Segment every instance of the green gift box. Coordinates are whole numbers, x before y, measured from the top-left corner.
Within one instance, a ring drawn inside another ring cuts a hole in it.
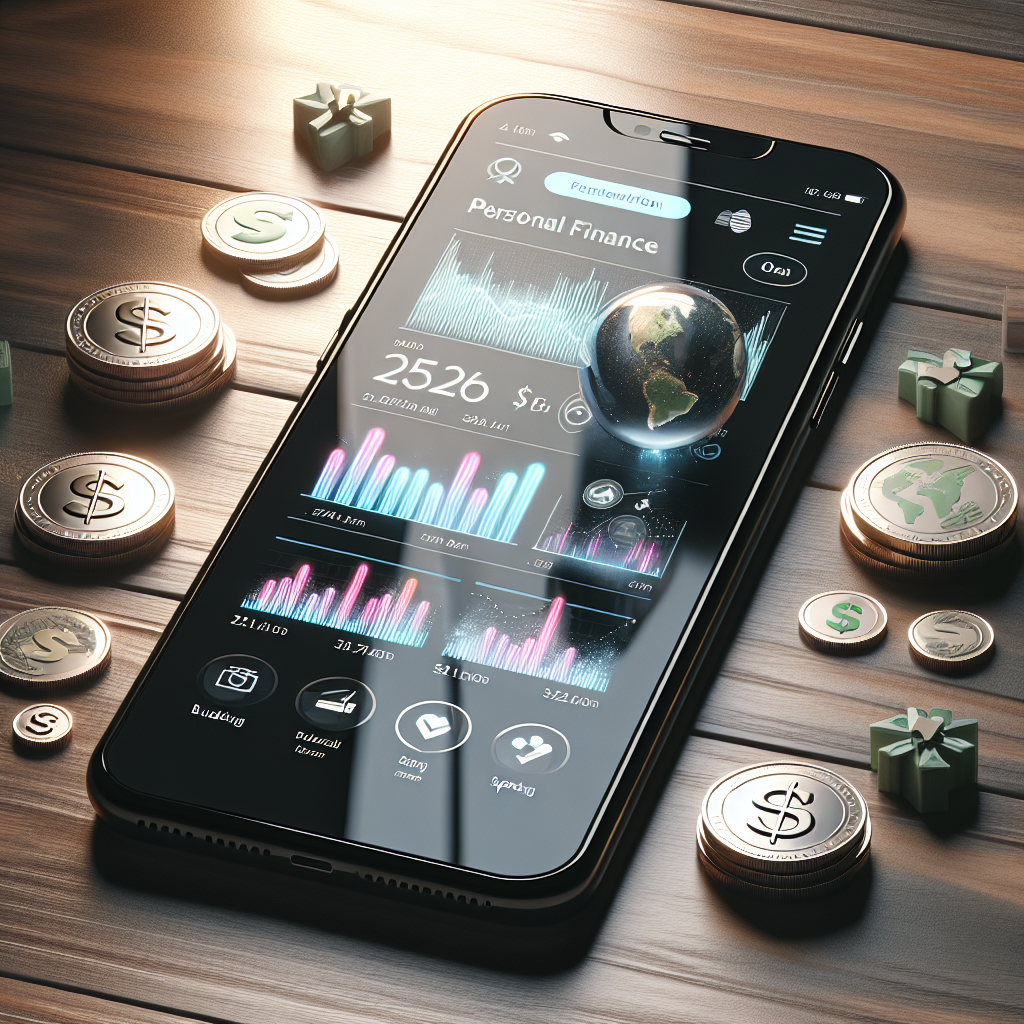
[[[977,782],[978,721],[974,719],[953,720],[950,710],[908,708],[906,715],[900,715],[870,725],[871,769],[878,771],[878,791],[905,797],[920,813],[948,811],[950,791]]]
[[[915,405],[918,418],[925,422],[940,425],[965,442],[970,443],[983,434],[1000,411],[1003,380],[1003,371],[1001,362],[974,358],[969,350],[949,349],[941,359],[927,352],[911,350],[898,370],[898,393],[900,398]]]
[[[317,164],[325,171],[330,171],[372,151],[375,140],[382,134],[391,130],[391,98],[383,93],[351,86],[318,83],[315,93],[293,99],[294,132],[306,141]]]

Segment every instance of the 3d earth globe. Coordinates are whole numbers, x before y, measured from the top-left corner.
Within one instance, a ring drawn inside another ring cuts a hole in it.
[[[583,394],[599,423],[615,437],[644,449],[669,449],[689,445],[716,432],[730,416],[740,399],[747,363],[743,334],[730,309],[707,291],[688,285],[669,283],[649,286],[620,295],[596,315],[583,345],[580,375]]]

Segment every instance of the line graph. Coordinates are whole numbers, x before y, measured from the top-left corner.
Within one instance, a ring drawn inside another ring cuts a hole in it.
[[[346,451],[340,447],[330,453],[309,496],[406,520],[510,544],[544,477],[546,469],[543,463],[531,463],[520,472],[508,471],[500,474],[492,489],[472,486],[481,468],[481,454],[471,451],[464,455],[448,487],[427,468],[396,467],[395,455],[380,453],[386,437],[386,431],[375,427],[368,432],[346,468]]]
[[[413,601],[419,585],[418,578],[410,577],[401,582],[374,583],[368,563],[357,564],[342,586],[316,584],[310,563],[302,564],[293,575],[267,579],[242,601],[242,608],[368,636],[380,640],[417,647],[423,646],[429,631],[430,601]]]
[[[664,280],[662,276],[594,261],[581,256],[522,247],[510,242],[454,233],[409,314],[405,328],[573,366],[578,365],[578,352],[595,315],[614,297],[632,289]],[[715,295],[731,309],[743,332],[748,359],[747,374],[741,398],[748,396],[786,309],[787,303],[692,281],[686,281]]]

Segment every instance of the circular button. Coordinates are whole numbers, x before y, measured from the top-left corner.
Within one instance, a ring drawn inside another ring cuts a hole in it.
[[[453,750],[465,743],[472,731],[472,723],[467,713],[457,706],[446,702],[424,701],[406,708],[399,716],[396,722],[396,733],[404,744],[414,750],[425,753],[441,753]]]
[[[622,500],[624,493],[622,486],[616,481],[612,479],[599,479],[587,485],[583,492],[583,501],[590,507],[597,509],[609,508],[617,504]]]
[[[492,756],[496,762],[523,774],[545,774],[557,771],[567,763],[570,753],[570,746],[566,737],[559,731],[548,726],[535,723],[525,723],[510,727],[498,734],[492,744]]]
[[[807,276],[808,271],[805,265],[795,258],[777,253],[763,252],[751,255],[743,262],[743,272],[751,279],[764,284],[781,287],[791,287],[802,283]]]
[[[333,732],[347,731],[363,724],[373,716],[376,704],[374,694],[363,682],[346,677],[327,677],[312,682],[298,692],[295,703],[296,711],[308,723],[320,729]]]
[[[234,654],[217,658],[207,663],[199,672],[198,681],[201,691],[220,704],[234,706],[258,703],[271,695],[277,687],[278,679],[275,669],[265,661],[245,654]]]

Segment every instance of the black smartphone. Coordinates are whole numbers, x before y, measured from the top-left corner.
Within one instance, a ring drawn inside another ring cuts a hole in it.
[[[532,911],[571,904],[594,893],[679,712],[696,700],[701,666],[743,569],[857,341],[864,309],[899,238],[906,204],[899,183],[877,163],[847,153],[554,96],[522,95],[487,103],[461,124],[368,286],[324,353],[317,373],[90,761],[89,790],[100,815],[148,833],[232,848],[274,863],[484,907]]]

